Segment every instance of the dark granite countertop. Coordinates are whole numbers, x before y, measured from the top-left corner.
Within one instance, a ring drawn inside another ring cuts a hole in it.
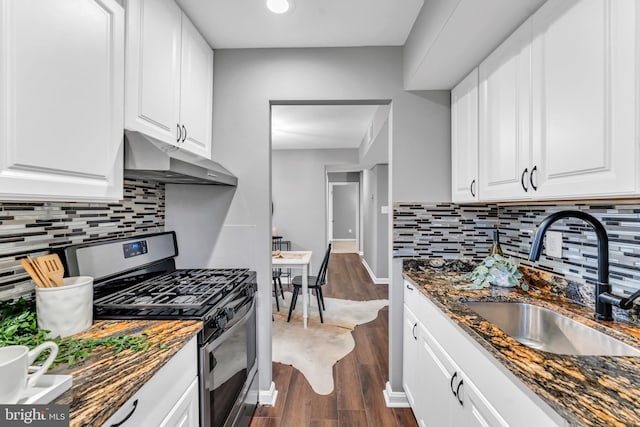
[[[526,292],[518,288],[505,288],[493,287],[480,290],[458,290],[444,276],[458,274],[455,270],[468,271],[473,268],[463,262],[453,266],[435,260],[433,265],[405,262],[404,275],[418,287],[425,296],[435,304],[471,337],[571,424],[577,426],[640,426],[640,357],[567,356],[550,353],[533,349],[521,344],[473,312],[464,302],[469,301],[492,301],[525,302],[548,308],[640,349],[640,328],[631,324],[617,321],[608,323],[593,321],[593,310],[570,301],[549,291],[550,286],[533,286]]]
[[[50,371],[55,374],[72,374],[73,384],[71,388],[51,403],[70,405],[70,426],[100,426],[121,406],[134,394],[192,338],[203,327],[200,321],[157,321],[143,320],[121,321],[112,321],[95,321],[90,329],[73,337],[104,337],[131,334],[147,333],[152,344],[146,352],[140,351],[125,350],[117,354],[110,348],[98,348],[86,359],[72,367],[62,364]],[[166,344],[166,349],[160,348],[159,344]]]

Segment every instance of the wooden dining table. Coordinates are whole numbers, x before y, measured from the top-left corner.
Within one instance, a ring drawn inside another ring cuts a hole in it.
[[[307,328],[308,311],[308,307],[310,299],[308,293],[308,280],[309,272],[311,269],[311,263],[312,251],[274,251],[272,254],[272,268],[300,268],[302,271],[302,288],[303,312],[303,320],[304,328]]]

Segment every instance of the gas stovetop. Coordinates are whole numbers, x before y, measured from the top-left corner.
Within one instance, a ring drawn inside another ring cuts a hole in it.
[[[164,273],[137,283],[110,283],[110,288],[120,288],[114,291],[106,293],[100,289],[96,289],[96,295],[101,295],[94,300],[94,314],[96,319],[186,319],[207,320],[216,315],[216,311],[229,302],[252,294],[255,289],[255,273],[246,269],[189,269]]]
[[[90,276],[94,278],[94,319],[137,320],[198,320],[203,322],[203,329],[198,335],[199,342],[203,343],[220,333],[227,324],[254,304],[254,295],[257,287],[256,273],[245,268],[183,269],[175,270],[175,259],[178,254],[176,235],[171,231],[68,246],[64,251],[66,269],[70,276]]]
[[[178,270],[151,278],[136,284],[130,285],[105,296],[100,297],[94,301],[94,306],[103,309],[154,309],[185,310],[196,309],[206,306],[211,306],[233,291],[250,277],[251,273],[246,269],[191,269],[189,270]]]

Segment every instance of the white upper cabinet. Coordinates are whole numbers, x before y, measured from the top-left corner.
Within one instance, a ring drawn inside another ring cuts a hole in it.
[[[212,106],[213,72],[213,51],[201,36],[188,18],[183,13],[182,18],[181,80],[180,115],[181,126],[184,126],[182,138],[185,148],[204,157],[211,158]]]
[[[122,155],[124,88],[124,10],[115,0],[67,0],[63,1],[35,0],[27,2],[19,0],[0,0],[0,200],[116,201],[122,199]]]
[[[452,202],[472,202],[478,200],[478,191],[479,187],[478,180],[478,68],[476,68],[451,91],[452,150]]]
[[[212,91],[213,81],[213,52],[194,26],[173,0],[128,0],[127,5],[127,50],[125,128],[138,131],[172,147],[178,147],[207,158],[211,157]]]
[[[138,131],[165,142],[177,144],[179,120],[180,86],[181,11],[173,0],[132,0],[127,3],[127,50],[125,126],[129,129]]]
[[[633,196],[640,194],[640,84],[638,24],[640,20],[640,4],[635,0],[549,0],[479,65],[479,201],[588,199]],[[460,175],[454,164],[466,161],[465,154],[456,153],[453,162],[454,201]],[[456,121],[459,114],[452,105],[452,122]],[[453,151],[458,143],[454,131],[452,141]]]
[[[532,83],[533,93],[533,152],[534,182],[538,187],[537,198],[622,196],[637,193],[638,171],[638,85],[640,73],[638,69],[638,42],[637,24],[639,3],[635,0],[584,0],[580,1],[550,0],[533,17]]]
[[[480,197],[482,201],[508,200],[528,198],[531,190],[530,175],[530,59],[531,21],[528,20],[520,27],[487,58],[479,65],[479,165]]]

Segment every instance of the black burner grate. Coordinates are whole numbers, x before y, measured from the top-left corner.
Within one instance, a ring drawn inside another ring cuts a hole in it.
[[[161,308],[184,309],[196,309],[212,303],[223,297],[239,283],[243,282],[249,275],[248,269],[190,269],[188,270],[179,270],[152,278],[98,299],[93,303],[97,307],[108,309],[150,309]]]

